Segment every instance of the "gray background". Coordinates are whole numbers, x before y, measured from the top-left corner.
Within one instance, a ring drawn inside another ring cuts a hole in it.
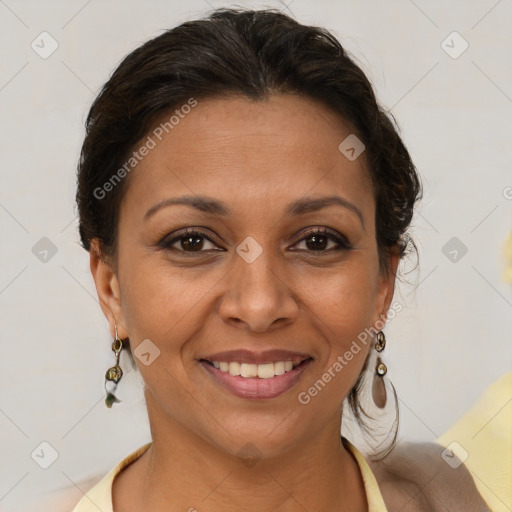
[[[76,163],[84,133],[83,125],[90,104],[121,59],[144,41],[181,22],[204,15],[213,7],[233,5],[223,1],[0,1],[0,68],[1,156],[0,221],[2,245],[0,275],[1,368],[0,379],[0,511],[28,510],[37,495],[68,486],[80,498],[79,482],[105,474],[119,460],[150,439],[140,377],[133,371],[122,380],[118,393],[124,402],[110,410],[104,406],[103,374],[113,361],[107,324],[99,306],[89,268],[88,254],[78,245],[76,212],[74,205]],[[385,329],[389,343],[383,356],[400,399],[402,439],[433,441],[458,419],[491,383],[512,368],[511,284],[504,281],[502,246],[510,230],[512,186],[512,84],[511,33],[512,5],[510,1],[362,1],[294,0],[287,5],[276,0],[264,3],[246,2],[244,6],[281,8],[304,23],[320,25],[332,30],[357,59],[374,84],[380,101],[393,112],[425,184],[425,196],[411,229],[420,250],[420,269],[407,275],[394,296],[405,308]],[[30,455],[45,440],[59,455],[49,469],[43,470]],[[40,33],[47,30],[59,47],[45,59],[30,46],[34,42],[48,51],[52,42]]]

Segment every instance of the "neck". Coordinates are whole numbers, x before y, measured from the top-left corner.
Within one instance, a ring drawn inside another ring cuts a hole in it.
[[[339,432],[339,417],[334,419],[319,433],[301,441],[295,448],[271,457],[260,457],[259,451],[252,445],[246,445],[245,450],[234,455],[225,451],[166,417],[148,403],[148,411],[151,420],[153,444],[137,462],[138,477],[132,481],[138,490],[131,489],[131,496],[138,496],[139,506],[133,504],[133,510],[145,509],[157,512],[207,510],[211,512],[227,512],[245,510],[253,512],[267,512],[271,510],[290,512],[309,510],[336,510],[367,511],[367,505],[364,487],[359,468],[351,453],[343,446]]]

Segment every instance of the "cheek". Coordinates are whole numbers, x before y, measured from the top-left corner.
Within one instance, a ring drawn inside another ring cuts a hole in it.
[[[120,275],[123,310],[131,341],[134,348],[143,340],[149,338],[165,353],[175,354],[181,350],[182,341],[191,338],[199,323],[198,317],[208,300],[208,294],[223,274],[215,272],[194,272],[189,269],[174,267],[163,259],[152,258],[133,255],[125,259],[124,266]]]
[[[376,300],[376,289],[375,274],[370,266],[361,262],[341,269],[337,272],[333,272],[328,275],[320,275],[310,283],[310,290],[308,298],[308,302],[312,311],[321,316],[321,320],[325,323],[327,329],[340,343],[344,343],[348,337],[356,336],[366,328],[370,326],[373,318]]]
[[[327,380],[334,384],[329,384],[331,399],[344,397],[355,382],[363,367],[373,339],[372,323],[375,312],[375,287],[374,276],[369,266],[355,265],[345,271],[341,271],[325,279],[316,280],[315,293],[310,296],[310,306],[312,314],[312,320],[324,339],[323,348],[320,353],[320,364],[315,378]]]

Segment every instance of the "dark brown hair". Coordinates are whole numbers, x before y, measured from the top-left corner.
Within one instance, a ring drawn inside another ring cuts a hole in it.
[[[412,218],[415,204],[422,194],[420,179],[390,115],[379,106],[370,83],[364,73],[349,56],[336,38],[325,29],[301,24],[278,10],[248,10],[218,9],[206,18],[186,22],[148,41],[128,55],[116,69],[93,103],[86,121],[86,133],[78,168],[78,187],[76,197],[79,214],[79,231],[83,247],[89,251],[92,239],[97,238],[104,258],[116,256],[118,219],[120,203],[129,181],[128,174],[99,199],[96,191],[103,187],[130,157],[131,152],[163,114],[170,113],[193,98],[198,100],[218,96],[240,95],[255,100],[264,99],[273,93],[295,93],[322,102],[349,123],[365,146],[365,157],[372,182],[376,206],[376,236],[381,270],[387,273],[390,250],[398,250],[403,257],[410,242],[415,247],[406,232]],[[361,384],[361,375],[347,399],[359,422],[361,408],[356,397]]]

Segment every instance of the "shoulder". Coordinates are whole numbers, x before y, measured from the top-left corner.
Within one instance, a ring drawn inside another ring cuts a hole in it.
[[[442,456],[445,451],[444,447],[435,443],[421,443],[400,441],[386,457],[378,461],[367,460],[378,482],[384,500],[390,511],[407,510],[412,512],[429,510],[433,512],[449,510],[453,512],[486,512],[491,510],[478,492],[470,472],[453,454],[449,454],[451,460],[455,459],[457,463],[449,465]]]

